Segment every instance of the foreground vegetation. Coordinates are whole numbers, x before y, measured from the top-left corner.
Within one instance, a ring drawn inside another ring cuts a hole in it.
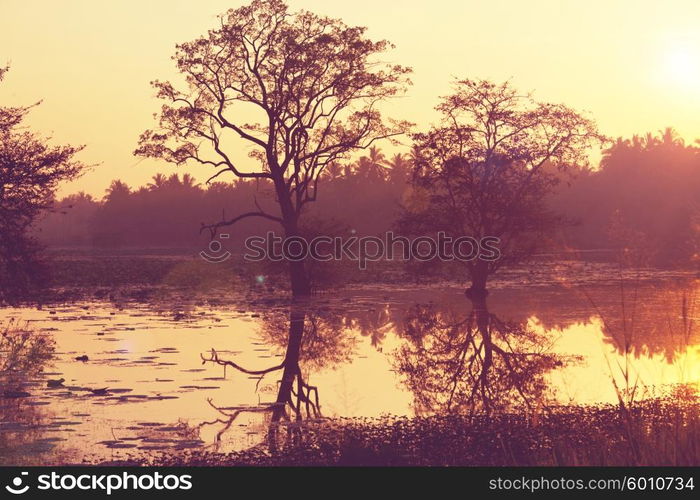
[[[552,408],[541,415],[507,414],[472,417],[461,415],[419,417],[388,417],[377,419],[333,419],[288,426],[287,441],[272,453],[265,444],[241,452],[226,454],[196,452],[188,455],[154,457],[137,462],[143,465],[177,465],[200,466],[226,465],[261,466],[419,466],[691,466],[700,463],[700,400],[685,389],[686,393],[637,403],[631,410],[614,406],[565,406]]]

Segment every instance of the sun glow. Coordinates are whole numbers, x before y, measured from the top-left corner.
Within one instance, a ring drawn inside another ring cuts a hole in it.
[[[664,62],[665,67],[663,72],[668,81],[676,86],[696,90],[700,93],[700,47],[693,47],[688,44],[680,44],[669,49],[665,55]]]

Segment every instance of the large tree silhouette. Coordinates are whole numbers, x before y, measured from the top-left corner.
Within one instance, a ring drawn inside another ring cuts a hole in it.
[[[220,227],[232,225],[247,217],[260,217],[281,223],[287,237],[299,235],[299,219],[304,206],[317,198],[320,175],[325,167],[357,150],[370,147],[376,140],[391,137],[403,131],[405,123],[383,121],[378,108],[379,103],[402,92],[407,84],[408,68],[388,64],[377,58],[392,46],[386,41],[373,41],[365,38],[365,28],[347,26],[339,20],[304,12],[290,13],[282,0],[256,0],[247,6],[229,11],[220,17],[220,25],[194,41],[178,45],[174,59],[187,84],[181,90],[169,82],[154,81],[159,98],[166,101],[161,110],[157,129],[143,133],[136,154],[164,159],[177,165],[191,162],[216,169],[211,179],[226,173],[272,183],[278,204],[273,213],[262,208],[205,226],[215,234]],[[304,296],[311,292],[303,262],[289,262],[293,296]],[[243,169],[241,155],[247,149],[240,144],[246,145],[250,156],[259,163],[259,169]]]
[[[503,264],[518,261],[533,251],[545,230],[553,225],[554,217],[547,211],[544,201],[564,173],[588,165],[587,150],[593,141],[601,138],[592,121],[564,105],[535,102],[530,96],[520,94],[508,83],[497,84],[482,80],[465,80],[456,82],[454,94],[444,97],[436,109],[443,115],[441,123],[427,132],[415,135],[414,161],[416,186],[428,194],[425,208],[408,214],[403,226],[429,232],[441,230],[452,236],[496,237],[500,239],[501,258],[495,261],[475,260],[467,263],[473,293],[484,294],[488,277]]]
[[[61,181],[75,178],[84,166],[73,158],[83,148],[71,146],[48,146],[46,139],[40,137],[21,124],[33,106],[20,107],[0,107],[0,300],[13,300],[22,297],[42,282],[43,275],[39,259],[37,242],[28,234],[31,226],[43,211],[52,207],[56,188]],[[0,68],[1,81],[8,68]]]

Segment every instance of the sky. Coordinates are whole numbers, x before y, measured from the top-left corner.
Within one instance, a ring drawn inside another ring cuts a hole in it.
[[[700,2],[692,0],[645,1],[611,0],[499,0],[288,0],[292,10],[304,9],[342,19],[348,24],[367,26],[370,38],[387,39],[397,45],[386,60],[413,67],[413,85],[406,96],[385,110],[393,117],[410,120],[423,130],[436,120],[434,109],[439,97],[448,93],[454,78],[483,78],[501,81],[509,79],[519,90],[532,91],[538,100],[563,103],[591,114],[602,132],[613,137],[654,132],[671,125],[688,141],[700,138]],[[212,174],[205,166],[177,167],[154,160],[142,160],[132,155],[140,133],[153,125],[153,114],[159,106],[149,81],[173,78],[176,74],[171,58],[176,43],[192,40],[216,25],[216,15],[248,2],[237,0],[122,0],[118,1],[70,0],[0,0],[0,64],[10,63],[11,69],[0,86],[0,105],[21,105],[42,101],[26,121],[35,130],[56,142],[87,145],[79,159],[93,166],[81,178],[61,187],[60,195],[84,191],[100,197],[113,179],[121,179],[132,185],[145,185],[155,173],[189,172],[202,182]]]

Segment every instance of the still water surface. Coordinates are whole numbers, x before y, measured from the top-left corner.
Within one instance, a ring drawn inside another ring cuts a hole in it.
[[[245,449],[263,441],[270,416],[267,412],[242,412],[233,422],[223,416],[239,410],[263,408],[279,399],[282,370],[271,371],[263,377],[202,361],[214,348],[220,359],[229,359],[250,372],[279,366],[291,351],[312,407],[303,417],[369,417],[479,411],[532,411],[549,405],[615,403],[620,393],[635,391],[634,398],[658,395],[674,383],[697,385],[700,380],[700,338],[697,333],[697,280],[685,278],[647,280],[635,285],[603,284],[569,287],[554,285],[526,288],[514,286],[494,290],[484,304],[472,302],[458,288],[381,287],[344,291],[341,296],[325,295],[303,309],[301,343],[295,352],[289,308],[283,304],[209,306],[206,301],[143,303],[84,302],[50,307],[0,309],[1,324],[11,322],[47,340],[34,348],[3,342],[0,434],[0,464],[54,464],[119,460],[138,454],[203,449],[224,451]]]

